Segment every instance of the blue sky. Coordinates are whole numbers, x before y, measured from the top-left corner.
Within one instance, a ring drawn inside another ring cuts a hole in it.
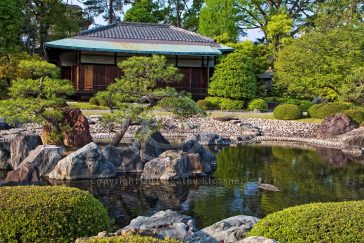
[[[255,30],[249,30],[245,32],[247,32],[247,36],[242,38],[242,40],[251,40],[255,41],[258,37],[259,38],[263,37],[263,35],[261,31],[257,29],[253,29]],[[105,25],[107,24],[104,20],[101,15],[95,18],[95,23],[98,25]],[[84,5],[76,0],[64,0],[62,1],[67,2],[70,4],[76,4],[82,7]]]

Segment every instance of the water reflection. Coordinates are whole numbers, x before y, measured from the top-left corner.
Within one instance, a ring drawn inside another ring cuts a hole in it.
[[[217,154],[218,162],[217,170],[213,177],[195,179],[173,182],[165,182],[157,181],[141,182],[138,175],[121,175],[117,178],[112,179],[69,181],[49,181],[43,182],[55,185],[73,186],[89,191],[102,201],[115,221],[118,227],[128,224],[130,220],[140,215],[150,215],[162,209],[171,209],[178,210],[195,218],[199,227],[204,227],[222,219],[235,215],[243,214],[261,217],[290,206],[311,202],[326,201],[336,201],[364,199],[364,165],[353,160],[338,150],[323,148],[308,148],[285,147],[265,144],[236,147],[225,147]],[[278,187],[282,191],[278,192],[263,191],[258,188],[258,180],[260,176],[264,183],[269,183]]]

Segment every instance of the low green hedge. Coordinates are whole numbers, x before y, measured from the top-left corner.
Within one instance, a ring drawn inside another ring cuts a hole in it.
[[[143,236],[133,235],[129,235],[131,236],[123,236],[107,237],[101,238],[95,237],[84,239],[82,239],[78,240],[78,243],[176,243],[181,242],[174,239],[165,239],[163,240],[155,238]]]
[[[359,125],[363,123],[364,121],[364,108],[361,108],[357,107],[359,108],[354,108],[346,110],[343,113],[349,117],[355,122]]]
[[[229,98],[211,97],[206,97],[205,100],[209,102],[209,108],[218,108],[224,110],[240,110],[244,108],[244,103],[243,101],[228,99]]]
[[[198,100],[196,103],[201,109],[206,110],[209,108],[210,108],[211,105],[209,101],[205,100]]]
[[[250,110],[251,111],[256,109],[262,111],[266,111],[268,110],[268,106],[267,102],[263,99],[255,99],[251,101],[250,101],[248,105],[248,110]]]
[[[54,186],[21,186],[17,187],[0,187],[0,242],[71,242],[80,237],[91,236],[96,235],[98,232],[109,229],[110,225],[109,219],[106,210],[100,202],[87,192],[74,188]]]
[[[302,111],[308,111],[308,109],[314,104],[310,101],[306,100],[302,100],[302,102],[301,100],[299,106]]]
[[[309,115],[313,118],[323,119],[327,118],[327,117],[344,111],[350,108],[351,107],[347,104],[341,103],[325,103],[321,104],[318,104],[311,106],[308,110]]]
[[[364,201],[352,201],[348,202],[322,203],[315,203],[292,207],[269,215],[258,222],[248,234],[250,236],[262,236],[283,242],[352,242],[363,242],[364,236]]]
[[[274,118],[282,120],[293,120],[300,119],[302,116],[302,112],[300,108],[296,105],[290,104],[281,104],[283,105],[278,105],[274,110],[273,112]]]

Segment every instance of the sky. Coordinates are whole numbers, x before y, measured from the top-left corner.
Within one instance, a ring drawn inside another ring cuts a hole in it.
[[[250,40],[254,41],[258,38],[259,38],[263,37],[263,33],[259,30],[258,29],[254,29],[252,30],[247,30],[247,36],[246,36],[240,39],[243,40]],[[104,25],[108,24],[106,22],[101,15],[95,18],[95,23],[98,25]],[[69,4],[73,4],[78,5],[82,7],[84,7],[82,3],[81,3],[77,0],[63,0],[64,2],[68,2]],[[127,9],[126,7],[125,12]]]

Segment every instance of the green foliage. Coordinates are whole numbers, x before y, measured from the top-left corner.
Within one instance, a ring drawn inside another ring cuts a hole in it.
[[[352,108],[344,111],[342,112],[349,117],[359,125],[361,125],[364,121],[364,108],[362,107],[354,107],[356,108]]]
[[[79,237],[92,236],[103,230],[107,230],[110,226],[109,219],[106,210],[100,202],[88,193],[75,188],[70,188],[54,186],[23,186],[19,187],[0,187],[0,194],[2,198],[0,202],[0,242],[48,242],[52,241],[59,242],[72,242]]]
[[[59,70],[57,66],[48,62],[40,60],[23,60],[19,62],[18,67],[21,73],[21,77],[26,78],[33,79],[37,79],[43,77],[47,77],[52,78],[54,79],[59,78]]]
[[[256,79],[255,75],[253,71],[253,63],[252,59],[243,53],[237,52],[233,52],[223,59],[222,62],[216,65],[214,74],[212,76],[208,91],[209,95],[225,98],[237,99],[238,100],[250,99],[254,97],[256,92]]]
[[[252,110],[251,111],[256,109],[262,111],[266,111],[268,110],[268,106],[267,102],[263,99],[255,99],[251,101],[250,101],[248,105],[248,110]]]
[[[94,105],[98,106],[99,104],[99,103],[96,97],[92,97],[89,99],[89,103],[92,105]]]
[[[90,102],[88,103],[79,102],[75,103],[72,103],[68,105],[72,108],[76,108],[84,110],[107,110],[108,108],[104,106],[96,105],[98,104],[91,104]],[[95,100],[91,101],[94,102],[94,101]],[[93,96],[92,98],[94,98]]]
[[[224,98],[216,97],[209,96],[204,99],[209,102],[210,108],[221,108],[220,105],[223,99]]]
[[[20,36],[19,34],[22,30],[24,18],[22,11],[22,7],[23,1],[21,0],[2,0],[0,3],[0,53],[12,52],[18,49],[20,42]]]
[[[298,119],[302,117],[302,112],[298,106],[297,105],[289,104],[281,104],[283,105],[279,105],[274,109],[273,114],[276,119],[285,120],[294,120]]]
[[[206,109],[210,108],[211,104],[208,100],[199,100],[195,103],[203,110],[208,110]]]
[[[308,32],[293,41],[292,44],[286,46],[279,52],[275,66],[276,81],[278,85],[287,89],[288,94],[293,97],[304,98],[313,98],[320,95],[330,101],[338,100],[343,92],[342,87],[357,68],[363,65],[364,59],[364,52],[362,51],[364,46],[364,28],[357,27],[343,26],[324,31],[320,31]],[[356,85],[351,85],[354,89]],[[360,88],[358,92],[360,95]]]
[[[305,100],[301,100],[299,104],[300,109],[303,111],[308,111],[309,109],[313,104],[311,101]]]
[[[162,10],[160,10],[160,7],[158,3],[151,0],[138,0],[133,3],[131,8],[126,11],[123,21],[130,22],[154,23],[157,23],[164,19],[164,14]]]
[[[351,201],[349,202],[321,203],[315,203],[298,206],[285,209],[276,213],[270,214],[258,222],[248,234],[250,236],[262,236],[284,242],[362,242],[363,238],[364,222],[362,215],[364,214],[364,201]]]
[[[364,67],[359,67],[354,69],[353,69],[352,73],[346,78],[346,82],[343,83],[341,89],[341,99],[345,101],[352,102],[356,104],[364,104]]]
[[[220,107],[223,110],[240,110],[244,108],[244,103],[243,101],[235,100],[224,98],[221,100]]]
[[[288,15],[289,14],[284,13],[284,14],[280,13],[272,15],[270,20],[267,25],[267,36],[270,43],[275,53],[277,53],[280,47],[284,44],[288,42],[292,39],[290,35],[293,25],[293,22]]]
[[[350,108],[351,107],[347,104],[341,103],[322,103],[324,104],[319,104],[311,106],[308,110],[309,115],[313,118],[325,119],[326,118],[329,116],[342,112]]]
[[[94,237],[80,240],[79,243],[137,243],[135,242],[142,243],[176,243],[181,242],[174,239],[163,239],[163,240],[156,238],[146,236],[130,235],[126,235],[128,236],[124,236],[108,237],[104,238]]]
[[[236,22],[237,18],[237,12],[234,6],[234,0],[205,0],[204,2],[205,4],[201,10],[199,18],[198,32],[209,37],[219,39],[225,42],[229,41],[236,42],[238,38],[239,30]],[[224,38],[220,37],[224,36]]]
[[[174,97],[167,97],[160,100],[159,105],[168,111],[172,111],[175,115],[183,117],[188,117],[196,115],[200,116],[204,116],[205,114],[204,110],[199,107],[191,98],[184,96],[178,96]]]
[[[283,103],[287,104],[291,104],[298,105],[300,104],[300,100],[296,99],[290,99],[292,98],[288,99]]]

